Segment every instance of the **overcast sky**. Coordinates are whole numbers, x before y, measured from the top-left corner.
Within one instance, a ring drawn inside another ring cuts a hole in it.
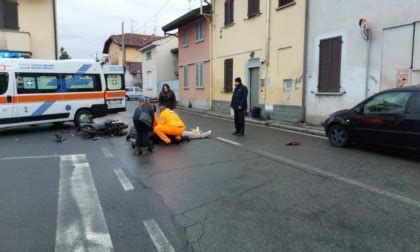
[[[131,21],[133,22],[134,32],[144,34],[153,34],[154,28],[154,15],[160,10],[157,19],[157,30],[156,34],[163,35],[161,27],[180,16],[188,12],[189,8],[193,9],[200,5],[200,0],[98,0],[57,0],[57,10],[59,45],[65,48],[72,58],[94,58],[96,53],[101,54],[105,40],[112,34],[121,34],[121,21],[126,23],[125,28],[126,32],[131,32]]]

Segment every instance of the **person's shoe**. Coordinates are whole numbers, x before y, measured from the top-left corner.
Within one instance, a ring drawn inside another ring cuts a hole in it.
[[[146,147],[147,148],[142,148],[141,151],[142,154],[140,155],[147,155],[148,148]]]
[[[240,133],[237,132],[233,132],[232,135],[238,135]]]
[[[138,156],[142,155],[142,151],[139,147],[135,147],[134,154],[134,155]]]
[[[243,137],[244,135],[244,133],[238,133],[237,136]]]

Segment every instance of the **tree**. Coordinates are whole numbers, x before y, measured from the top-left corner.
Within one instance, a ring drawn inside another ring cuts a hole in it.
[[[64,47],[61,47],[60,50],[61,55],[59,57],[60,60],[72,59],[71,58],[67,52],[68,51],[65,51]]]

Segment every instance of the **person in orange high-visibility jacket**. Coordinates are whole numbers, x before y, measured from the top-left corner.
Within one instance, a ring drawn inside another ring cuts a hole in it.
[[[167,144],[171,143],[171,140],[167,137],[170,136],[174,136],[176,140],[181,140],[182,135],[185,129],[185,126],[178,114],[168,108],[162,108],[159,118],[159,123],[155,128],[155,134],[163,141]]]

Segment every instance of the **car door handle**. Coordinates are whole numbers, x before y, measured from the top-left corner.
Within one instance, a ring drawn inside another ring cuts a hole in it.
[[[7,96],[7,103],[12,103],[13,99],[12,100],[12,96],[8,95],[10,96]]]

